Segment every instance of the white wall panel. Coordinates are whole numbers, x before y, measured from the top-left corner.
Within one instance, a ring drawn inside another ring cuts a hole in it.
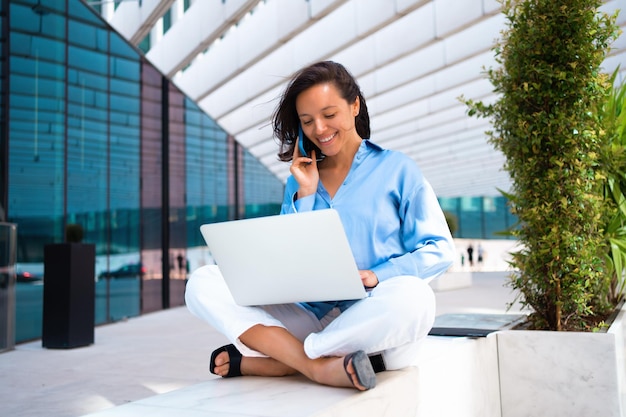
[[[498,12],[500,10],[501,6],[500,2],[497,0],[483,0],[483,13],[486,14],[490,14]]]
[[[356,19],[356,34],[358,38],[369,33],[373,28],[382,26],[387,21],[391,20],[396,14],[394,4],[394,0],[362,1],[352,1],[355,6],[356,12],[353,17]]]
[[[482,0],[434,0],[435,10],[436,33],[438,37],[444,37],[465,27],[483,15],[483,9]]]
[[[249,101],[257,94],[262,91],[273,88],[274,85],[287,79],[295,69],[293,64],[289,65],[292,54],[289,45],[275,51],[270,55],[214,91],[210,96],[200,101],[200,106],[212,116],[219,119],[221,118],[241,105],[249,105]],[[276,66],[275,62],[281,62],[282,66]],[[225,126],[229,130],[232,126]],[[214,97],[218,100],[209,100]]]
[[[312,62],[329,55],[333,51],[350,44],[355,38],[357,33],[356,10],[356,5],[352,2],[348,2],[312,26],[310,26],[292,40],[294,57],[296,62]]]
[[[436,72],[431,76],[434,87],[437,91],[445,90],[480,78],[484,78],[484,68],[488,68],[497,65],[492,53],[489,51],[452,65],[446,67]]]
[[[205,49],[214,39],[218,38],[229,25],[234,23],[256,2],[248,0],[233,0],[224,4],[220,2],[210,2],[202,1],[193,3],[189,9],[164,35],[161,41],[152,47],[147,56],[149,60],[163,72],[172,75],[182,62],[190,61],[191,57]]]
[[[434,11],[434,7],[432,3],[428,3],[400,19],[383,28],[374,35],[376,41],[374,54],[375,54],[377,64],[381,65],[409,52],[434,40],[436,36],[435,32]]]
[[[340,63],[343,65],[356,77],[375,68],[376,63],[374,54],[370,53],[375,47],[373,37],[368,37],[365,39],[361,40],[355,44],[333,55],[329,59]]]
[[[259,9],[241,24],[239,28],[226,36],[222,41],[215,45],[176,81],[184,91],[194,90],[198,92],[193,97],[203,97],[207,92],[211,92],[220,85],[230,80],[253,62],[263,58],[283,44],[284,38],[294,31],[294,27],[305,25],[307,21],[307,5],[303,2],[290,2],[286,9],[290,14],[289,24],[280,23],[285,20],[283,7],[288,0],[272,0],[264,7]],[[274,61],[274,65],[280,61]]]
[[[303,2],[290,0],[270,0],[267,4],[268,6],[272,6],[278,17],[278,31],[280,38],[280,42],[286,42],[299,33],[301,27],[309,18],[309,11],[307,2]]]
[[[309,5],[309,16],[313,19],[318,19],[322,17],[337,7],[341,5],[347,1],[345,0],[306,0]]]
[[[442,42],[437,42],[415,52],[382,68],[376,72],[376,94],[396,87],[414,80],[422,76],[444,67],[444,50]]]
[[[238,140],[245,146],[256,143],[256,142],[248,140],[245,136],[239,136],[243,132],[265,122],[267,125],[279,101],[279,97],[282,92],[282,85],[271,90],[228,113],[223,117],[219,119],[219,123],[228,128],[229,133],[236,135]]]
[[[200,56],[191,67],[186,70],[181,76],[177,78],[177,85],[188,95],[194,100],[198,100],[206,95],[207,91],[213,91],[221,81],[228,78],[237,68],[237,53],[236,49],[230,49],[221,42],[212,46],[210,56],[206,55]]]
[[[374,116],[378,114],[402,107],[407,104],[429,96],[435,93],[435,84],[434,80],[435,74],[422,78],[377,96],[368,101],[368,105],[371,103],[370,115]]]
[[[403,139],[408,135],[412,135],[419,130],[419,123],[417,119],[415,119],[399,124],[392,124],[386,129],[372,129],[372,140],[375,142],[385,146],[388,146],[392,144],[397,147],[405,146],[408,143],[404,141],[397,141]]]
[[[368,100],[368,107],[369,105],[369,99],[374,97],[376,89],[375,86],[375,73],[372,72],[367,74],[358,76],[357,81],[365,98]]]
[[[274,142],[272,139],[273,137],[273,133],[271,124],[265,122],[251,127],[241,133],[237,137],[239,142],[239,138],[241,135],[241,144],[248,148],[262,149],[258,145],[265,144],[268,142]],[[274,143],[272,147],[276,147],[276,144]]]
[[[400,14],[408,13],[413,9],[417,7],[421,7],[422,5],[430,3],[433,0],[395,0],[396,8],[396,12]]]
[[[441,124],[454,122],[465,117],[466,117],[466,106],[459,102],[459,105],[447,108],[439,112],[429,114],[419,119],[419,124],[422,129],[426,129]]]
[[[280,16],[279,3],[274,1],[260,8],[252,15],[239,25],[236,35],[236,40],[238,47],[238,63],[239,67],[244,67],[254,60],[263,55],[263,51],[269,51],[275,48],[281,38],[279,21],[281,20]],[[300,4],[302,12],[302,23],[305,19],[306,5],[296,2]]]
[[[452,64],[461,59],[466,58],[479,53],[490,51],[499,35],[499,31],[504,27],[505,21],[503,15],[497,14],[479,22],[445,39],[444,43],[445,47],[445,55],[446,63]]]
[[[140,2],[121,2],[116,10],[110,22],[112,26],[133,44],[138,44],[148,33],[154,24],[170,7],[175,0],[143,0]]]
[[[263,140],[257,144],[250,147],[249,150],[260,157],[271,155],[276,157],[278,150],[278,146],[277,141],[273,140],[271,126],[260,126],[259,128],[264,134],[264,140]]]
[[[385,113],[375,118],[376,123],[375,126],[377,130],[383,130],[392,126],[412,120],[416,120],[420,116],[427,114],[429,110],[428,107],[428,103],[425,99],[420,101],[414,102]]]

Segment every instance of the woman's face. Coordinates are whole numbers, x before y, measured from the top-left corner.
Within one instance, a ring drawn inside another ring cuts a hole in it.
[[[330,82],[313,86],[301,92],[296,99],[296,108],[304,134],[314,142],[326,156],[337,155],[345,143],[352,141],[362,141],[355,129],[355,119],[359,111],[359,102],[358,98],[351,104],[341,97],[336,87]]]

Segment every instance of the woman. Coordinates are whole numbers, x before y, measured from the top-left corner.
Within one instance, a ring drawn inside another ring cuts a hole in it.
[[[232,300],[216,266],[205,266],[194,272],[187,285],[186,302],[192,313],[206,320],[233,343],[213,351],[210,363],[211,372],[224,377],[244,375],[277,376],[300,373],[321,384],[367,390],[376,386],[375,371],[400,369],[415,364],[418,358],[418,347],[432,326],[435,312],[434,295],[426,282],[445,271],[452,263],[454,246],[443,214],[432,189],[413,161],[401,153],[385,150],[369,141],[369,118],[365,100],[355,80],[342,65],[332,62],[320,62],[303,69],[294,76],[281,99],[273,119],[274,132],[280,143],[279,159],[291,162],[281,214],[334,207],[339,213],[369,297],[362,300],[306,303],[253,307],[237,306]],[[298,146],[300,128],[305,141],[310,140],[314,146],[308,156],[303,155]],[[293,231],[306,239],[306,230]]]

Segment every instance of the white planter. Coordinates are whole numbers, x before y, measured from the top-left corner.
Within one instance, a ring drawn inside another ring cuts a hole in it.
[[[621,417],[626,410],[626,371],[624,362],[626,314],[623,307],[607,333],[531,331],[514,330],[498,332],[497,337],[500,389],[502,417],[542,416],[585,417],[592,416]]]

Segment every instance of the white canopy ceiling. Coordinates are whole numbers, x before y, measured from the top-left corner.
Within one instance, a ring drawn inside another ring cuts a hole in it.
[[[387,148],[399,150],[414,158],[440,197],[499,195],[497,188],[508,190],[510,182],[502,167],[504,159],[486,140],[485,130],[489,129],[488,121],[467,116],[465,107],[459,100],[459,96],[486,101],[493,100],[492,87],[483,74],[484,69],[495,65],[492,46],[506,24],[497,0],[196,0],[183,13],[183,0],[123,1],[116,10],[104,9],[103,14],[115,28],[136,45],[150,32],[151,47],[146,57],[265,165],[283,182],[289,174],[289,165],[277,160],[277,148],[269,121],[278,99],[292,73],[309,63],[329,59],[342,63],[357,77],[370,111],[373,141]],[[605,71],[610,72],[626,61],[623,36],[613,45],[614,50],[605,63]],[[626,7],[626,0],[613,0],[605,3],[603,10],[612,11]],[[161,17],[169,10],[172,26],[163,34]],[[626,26],[625,15],[619,18],[620,27]]]

